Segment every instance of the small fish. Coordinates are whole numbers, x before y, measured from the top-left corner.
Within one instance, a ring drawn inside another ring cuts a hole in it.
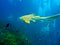
[[[36,22],[36,20],[48,20],[49,21],[57,18],[60,17],[60,14],[59,14],[52,16],[43,17],[41,16],[37,16],[34,14],[28,14],[30,15],[25,15],[18,18],[21,20],[22,20],[27,23],[30,24],[31,20],[32,22]]]
[[[7,26],[5,27],[9,27],[10,23],[9,23],[5,25]]]
[[[10,25],[10,23],[7,23],[5,27],[6,31],[9,27]]]

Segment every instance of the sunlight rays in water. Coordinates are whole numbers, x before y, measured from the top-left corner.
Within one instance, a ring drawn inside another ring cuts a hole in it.
[[[41,1],[37,0],[33,0],[33,3],[37,5],[38,6],[37,13],[38,15],[42,16],[46,16],[46,11],[50,11],[51,9],[51,4],[50,6],[51,0],[39,0]],[[47,32],[51,29],[48,28],[50,28],[48,23],[47,25],[46,23],[46,26],[41,29],[43,32]]]

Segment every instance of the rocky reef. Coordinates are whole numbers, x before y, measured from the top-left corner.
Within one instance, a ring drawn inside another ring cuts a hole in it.
[[[29,40],[25,35],[23,32],[24,31],[18,31],[16,30],[21,30],[19,29],[15,29],[18,27],[14,27],[13,29],[8,28],[7,30],[5,26],[7,24],[5,23],[4,25],[3,21],[0,20],[0,45],[30,45],[30,41]],[[11,31],[14,30],[15,30],[15,31]]]

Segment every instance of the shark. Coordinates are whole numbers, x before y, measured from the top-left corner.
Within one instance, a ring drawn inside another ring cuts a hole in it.
[[[24,15],[20,17],[19,16],[19,20],[21,20],[28,24],[30,24],[31,20],[33,22],[36,22],[36,20],[45,20],[50,21],[60,17],[60,14],[58,14],[51,16],[41,16],[33,14],[27,14],[29,15]]]

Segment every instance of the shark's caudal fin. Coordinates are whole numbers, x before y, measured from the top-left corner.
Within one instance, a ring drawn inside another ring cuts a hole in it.
[[[46,17],[46,20],[50,21],[55,19],[60,18],[60,14],[56,14],[58,15],[50,16]]]

